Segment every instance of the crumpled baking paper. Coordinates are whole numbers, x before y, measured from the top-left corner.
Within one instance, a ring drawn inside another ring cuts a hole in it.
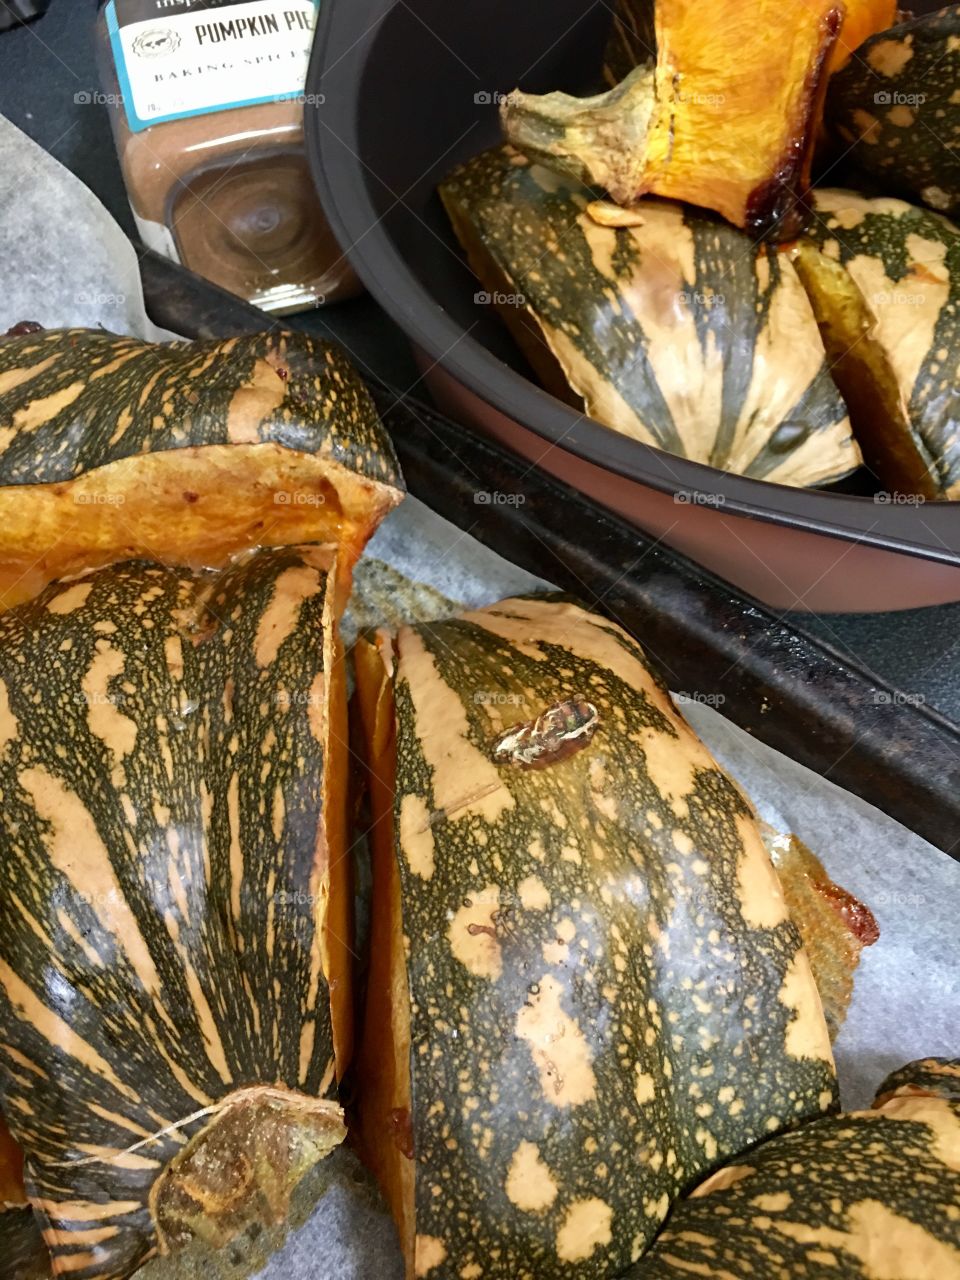
[[[957,1056],[960,1021],[960,865],[879,811],[749,736],[710,706],[685,700],[681,709],[716,756],[741,785],[763,817],[778,829],[796,833],[820,856],[833,878],[872,907],[881,927],[880,941],[863,953],[851,1009],[835,1047],[844,1106],[867,1106],[886,1072],[918,1056]],[[5,272],[0,304],[0,332],[24,318],[52,327],[97,326],[156,339],[164,337],[146,318],[134,249],[102,205],[71,173],[0,117],[0,258]],[[401,597],[421,617],[440,617],[463,605],[474,607],[511,595],[546,589],[545,583],[504,560],[411,497],[387,519],[371,543],[357,576],[358,590],[345,630],[398,619],[395,583],[409,579]],[[382,1209],[371,1202],[347,1151],[340,1159],[353,1172],[328,1191],[258,1274],[264,1280],[305,1280],[322,1274],[325,1280],[400,1280],[402,1273],[395,1237]],[[150,1280],[172,1280],[185,1272],[170,1260],[157,1260],[143,1270]],[[196,1270],[215,1280],[222,1264],[210,1259]]]

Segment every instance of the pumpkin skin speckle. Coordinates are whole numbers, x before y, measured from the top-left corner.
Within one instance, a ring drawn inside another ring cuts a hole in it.
[[[772,1139],[706,1179],[688,1197],[675,1205],[661,1235],[625,1280],[686,1280],[691,1274],[717,1280],[759,1274],[800,1280],[954,1280],[960,1277],[960,1103],[947,1096],[894,1096],[880,1108],[826,1118]],[[895,1073],[904,1078],[927,1072],[922,1062]]]
[[[237,1105],[254,1106],[267,1086],[265,1142],[250,1146],[273,1172],[256,1180],[273,1210],[282,1208],[295,1142],[276,1139],[277,1167],[267,1157],[273,1133],[295,1131],[299,1098],[305,1119],[298,1163],[345,1132],[332,1093],[351,1053],[349,891],[345,883],[345,762],[330,744],[346,738],[345,690],[335,624],[335,555],[328,547],[262,550],[213,575],[134,560],[92,572],[80,582],[51,585],[32,601],[0,616],[0,686],[4,690],[0,760],[0,1043],[0,1092],[11,1128],[26,1157],[26,1189],[43,1210],[46,1241],[59,1271],[93,1280],[122,1280],[150,1255],[158,1240],[149,1199],[168,1164],[214,1125],[222,1142]],[[166,1231],[176,1237],[186,1228],[197,1196],[178,1196],[175,1177],[161,1199]]]
[[[416,1269],[415,1238],[436,1242],[428,1280],[451,1280],[462,1273],[533,1280],[613,1275],[632,1261],[634,1242],[652,1240],[672,1201],[689,1182],[770,1132],[821,1115],[837,1101],[828,1036],[808,963],[747,803],[674,709],[635,642],[613,624],[559,598],[511,599],[448,622],[410,627],[358,647],[358,687],[375,788],[373,966],[359,1070],[362,1144],[398,1219],[411,1276]],[[533,721],[549,706],[587,698],[599,714],[592,738],[581,750],[538,770],[493,763],[494,745],[509,728]],[[399,836],[409,795],[432,816],[432,875],[422,877],[422,850]],[[395,1108],[410,1109],[414,1159],[398,1154],[388,1119]],[[493,766],[495,785],[469,761]],[[759,910],[767,896],[778,909]]]

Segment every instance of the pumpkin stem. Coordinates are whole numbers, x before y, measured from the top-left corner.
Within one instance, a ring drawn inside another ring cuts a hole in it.
[[[215,1115],[168,1165],[151,1189],[150,1204],[161,1254],[169,1254],[197,1240],[217,1250],[255,1224],[280,1224],[288,1217],[291,1195],[307,1172],[341,1143],[346,1133],[341,1109],[332,1101],[313,1098],[281,1088],[259,1086],[241,1090],[225,1099]]]
[[[604,188],[618,204],[628,204],[639,197],[647,139],[656,102],[654,67],[645,65],[634,68],[613,90],[583,99],[559,92],[533,96],[514,89],[500,105],[501,122],[506,139],[532,159],[589,185]]]

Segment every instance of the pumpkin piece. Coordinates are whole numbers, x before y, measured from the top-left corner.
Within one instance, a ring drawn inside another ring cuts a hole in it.
[[[826,120],[842,141],[848,158],[882,182],[883,188],[911,195],[937,210],[952,216],[960,212],[960,100],[956,91],[960,80],[960,10],[954,4],[934,13],[912,17],[878,34],[872,34],[853,59],[830,83],[826,105]]]
[[[522,306],[502,306],[501,312],[546,388],[578,402],[596,421],[667,452],[755,478],[795,485],[826,483],[850,472],[861,461],[842,400],[829,375],[814,315],[791,262],[767,246],[754,247],[743,233],[670,202],[644,200],[639,224],[621,226],[623,211],[610,204],[597,205],[588,189],[503,148],[482,153],[455,171],[441,186],[441,195],[471,265],[487,289],[499,295],[520,295]],[[614,225],[600,225],[609,211]]]
[[[836,1038],[844,1022],[853,994],[854,976],[863,948],[874,944],[879,939],[879,927],[869,908],[832,880],[820,860],[797,836],[779,833],[762,823],[764,840],[781,882],[789,909],[809,957],[832,1041]]]
[[[536,160],[607,191],[615,202],[627,206],[649,192],[713,209],[752,235],[779,240],[792,238],[803,225],[813,147],[821,118],[827,66],[839,33],[845,8],[832,0],[809,0],[787,7],[773,0],[712,6],[709,15],[685,0],[657,0],[655,11],[656,65],[638,65],[611,91],[581,100],[562,93],[531,95],[514,90],[500,106],[505,138]]]
[[[46,331],[0,341],[0,608],[31,598],[50,580],[138,554],[173,565],[223,566],[231,556],[254,545],[338,542],[344,601],[352,565],[380,520],[402,497],[403,486],[391,444],[366,388],[339,349],[305,334],[266,334],[214,342],[150,344],[94,330]]]
[[[957,353],[960,348],[960,231],[940,216],[895,199],[864,197],[852,192],[825,189],[816,191],[816,218],[793,255],[815,310],[837,383],[846,400],[866,464],[887,490],[928,499],[960,497],[960,394],[957,390]]]
[[[361,1144],[397,1216],[410,1276],[583,1280],[616,1274],[650,1241],[680,1188],[760,1137],[831,1110],[837,1099],[828,1036],[810,968],[749,807],[675,710],[638,646],[618,627],[561,598],[511,599],[452,621],[408,626],[360,650],[357,671],[375,803],[372,962],[365,1035],[358,1056]]]
[[[335,561],[330,548],[310,546],[257,551],[214,575],[131,560],[46,588],[37,598],[0,616],[0,786],[4,799],[0,831],[0,1087],[11,1130],[26,1154],[26,1185],[58,1272],[95,1280],[124,1280],[154,1251],[201,1232],[223,1241],[248,1219],[282,1216],[288,1194],[305,1168],[345,1135],[333,1091],[351,1055],[351,890],[345,838],[346,714],[343,663],[335,625]]]
[[[928,1058],[913,1062],[891,1073],[879,1087],[873,1106],[881,1107],[892,1098],[923,1096],[942,1098],[960,1104],[960,1059]]]
[[[675,1206],[661,1235],[637,1266],[627,1272],[624,1280],[688,1280],[691,1275],[717,1280],[749,1276],[785,1276],[803,1280],[959,1280],[960,1269],[960,1102],[941,1097],[895,1097],[880,1108],[819,1119],[791,1133],[781,1134],[715,1172]]]
[[[614,21],[605,56],[604,75],[609,84],[616,85],[633,67],[655,59],[654,0],[617,0],[614,10]],[[843,23],[828,63],[828,74],[832,75],[849,62],[855,50],[874,33],[884,31],[895,23],[897,10],[896,0],[843,0]]]

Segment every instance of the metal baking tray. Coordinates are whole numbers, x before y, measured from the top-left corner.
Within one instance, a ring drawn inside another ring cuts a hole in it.
[[[581,597],[628,629],[645,647],[672,689],[710,689],[724,695],[723,714],[752,735],[862,798],[960,860],[960,729],[935,711],[899,700],[892,687],[711,573],[546,473],[518,466],[514,454],[387,386],[367,379],[396,447],[410,492],[507,559]],[[280,322],[154,253],[140,249],[141,269],[148,312],[156,323],[190,337],[218,337],[296,326],[296,317]],[[476,504],[476,491],[522,493],[522,504]]]

